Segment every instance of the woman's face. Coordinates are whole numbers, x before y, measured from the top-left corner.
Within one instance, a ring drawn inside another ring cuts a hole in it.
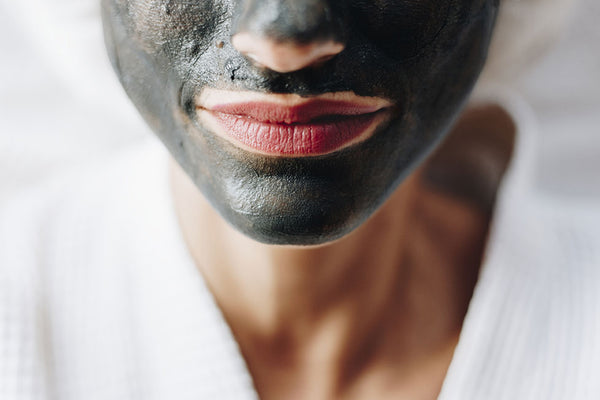
[[[276,244],[318,244],[339,238],[364,222],[382,203],[443,136],[468,95],[484,63],[499,0],[102,0],[106,42],[112,62],[126,91],[154,131],[220,214],[239,230],[259,241]],[[325,58],[304,67],[274,67],[256,62],[252,52],[261,52],[263,43],[290,44],[303,48],[312,44],[333,43],[336,50]],[[247,37],[255,48],[246,51],[234,39]]]

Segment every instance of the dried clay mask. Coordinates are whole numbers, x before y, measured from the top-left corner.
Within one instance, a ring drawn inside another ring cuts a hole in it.
[[[102,0],[105,34],[109,55],[123,86],[143,116],[211,204],[234,227],[258,241],[275,244],[320,244],[346,235],[366,220],[384,201],[443,136],[466,99],[484,63],[498,7],[498,0]],[[329,40],[343,44],[343,51],[317,64],[294,71],[279,72],[256,64],[232,45],[232,35],[248,32],[282,42],[307,44]],[[291,126],[274,129],[241,119],[240,114],[247,118],[280,118]],[[296,108],[264,106],[271,101],[294,98],[313,102]],[[343,115],[354,112],[373,116],[350,119]],[[351,136],[366,126],[369,134]],[[285,138],[286,131],[297,138]],[[315,137],[305,138],[311,131]]]

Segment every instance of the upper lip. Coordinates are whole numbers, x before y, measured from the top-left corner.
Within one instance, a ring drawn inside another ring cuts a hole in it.
[[[320,100],[310,100],[300,105],[288,106],[266,102],[252,102],[223,104],[213,107],[210,111],[245,117],[255,120],[259,122],[281,124],[299,124],[322,121],[325,122],[329,118],[348,116],[346,117],[368,114],[379,111],[381,107],[361,105],[350,102],[340,101]]]
[[[258,122],[276,124],[299,124],[325,122],[331,118],[339,118],[356,116],[374,113],[381,110],[390,108],[392,104],[388,101],[381,98],[358,96],[350,92],[338,93],[330,93],[316,97],[306,98],[291,94],[270,94],[223,91],[212,89],[208,96],[201,96],[197,108],[213,112],[228,114],[252,119]]]

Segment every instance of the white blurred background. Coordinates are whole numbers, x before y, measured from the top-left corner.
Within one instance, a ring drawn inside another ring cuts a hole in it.
[[[559,195],[574,197],[592,197],[600,201],[600,0],[579,0],[575,5],[572,15],[568,17],[569,24],[557,43],[535,66],[515,82],[515,88],[522,93],[534,109],[540,128],[539,156],[537,160],[537,184],[543,189]]]
[[[0,196],[38,182],[62,171],[100,159],[108,152],[117,152],[149,138],[151,134],[117,83],[104,51],[99,14],[99,0],[0,0]],[[517,79],[511,79],[510,86],[521,94],[534,109],[541,133],[536,164],[536,184],[539,189],[560,198],[595,200],[600,198],[600,56],[600,2],[596,0],[578,0],[564,20],[568,22],[563,34],[536,64]],[[543,26],[546,16],[535,14],[523,19],[525,23]],[[508,39],[526,42],[526,36]]]

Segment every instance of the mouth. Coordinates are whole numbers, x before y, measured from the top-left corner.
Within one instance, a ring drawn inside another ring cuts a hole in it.
[[[368,139],[382,123],[389,119],[392,104],[387,100],[379,98],[358,96],[351,92],[330,93],[309,98],[288,94],[268,94],[205,89],[199,99],[196,109],[198,119],[213,132],[247,151],[274,156],[312,156],[328,154]]]

